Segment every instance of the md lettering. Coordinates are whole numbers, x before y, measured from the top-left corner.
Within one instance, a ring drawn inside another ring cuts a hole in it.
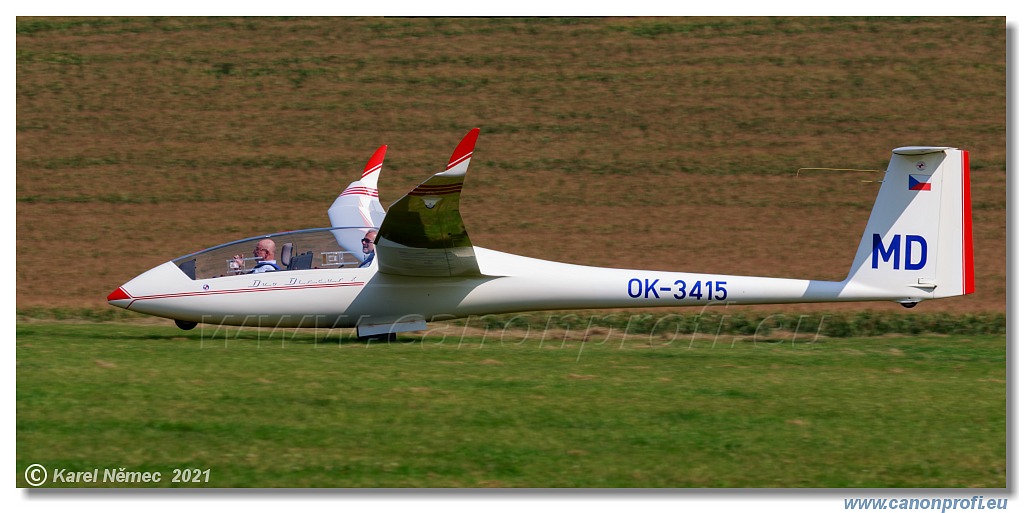
[[[890,264],[894,270],[900,270],[901,262],[904,270],[920,270],[926,265],[928,248],[926,239],[922,236],[909,234],[895,234],[887,243],[881,235],[873,233],[872,268],[878,269],[881,262]]]

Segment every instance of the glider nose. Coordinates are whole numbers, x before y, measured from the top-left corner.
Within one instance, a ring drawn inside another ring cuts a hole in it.
[[[133,300],[130,294],[125,291],[123,287],[119,287],[107,296],[108,303],[112,305],[127,309]]]

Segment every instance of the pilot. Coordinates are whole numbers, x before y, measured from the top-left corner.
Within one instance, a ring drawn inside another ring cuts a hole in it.
[[[276,245],[272,239],[267,238],[259,241],[253,251],[253,254],[257,260],[255,267],[247,273],[261,273],[271,271],[280,271],[281,269],[277,264],[275,259],[276,249]],[[234,255],[234,262],[241,270],[243,263],[241,255]]]
[[[369,266],[373,260],[375,255],[375,248],[374,241],[376,238],[378,232],[375,230],[371,230],[366,233],[363,239],[361,239],[363,252],[366,256],[359,266],[361,269]]]

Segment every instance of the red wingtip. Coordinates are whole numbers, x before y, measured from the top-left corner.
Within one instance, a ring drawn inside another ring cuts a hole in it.
[[[474,128],[469,131],[456,148],[447,166],[448,170],[460,162],[471,156],[476,144],[480,129],[478,128]]]
[[[107,298],[108,302],[119,300],[131,299],[131,297],[123,288],[119,287],[108,295]]]
[[[387,145],[383,145],[377,149],[367,163],[362,176],[364,177],[381,167],[387,150]]]

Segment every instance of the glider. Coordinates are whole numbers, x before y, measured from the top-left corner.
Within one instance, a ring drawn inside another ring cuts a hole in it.
[[[107,298],[110,305],[174,320],[180,328],[190,329],[201,323],[241,326],[355,328],[360,338],[426,329],[428,321],[498,313],[550,310],[867,301],[893,301],[909,308],[924,300],[971,294],[975,290],[968,151],[949,147],[900,147],[894,151],[847,277],[842,282],[591,267],[524,257],[473,246],[459,210],[460,197],[480,129],[473,129],[461,140],[444,169],[404,195],[385,212],[378,199],[377,184],[387,147],[377,149],[358,180],[346,187],[328,211],[332,227],[269,234],[224,244],[166,262],[117,287]]]

